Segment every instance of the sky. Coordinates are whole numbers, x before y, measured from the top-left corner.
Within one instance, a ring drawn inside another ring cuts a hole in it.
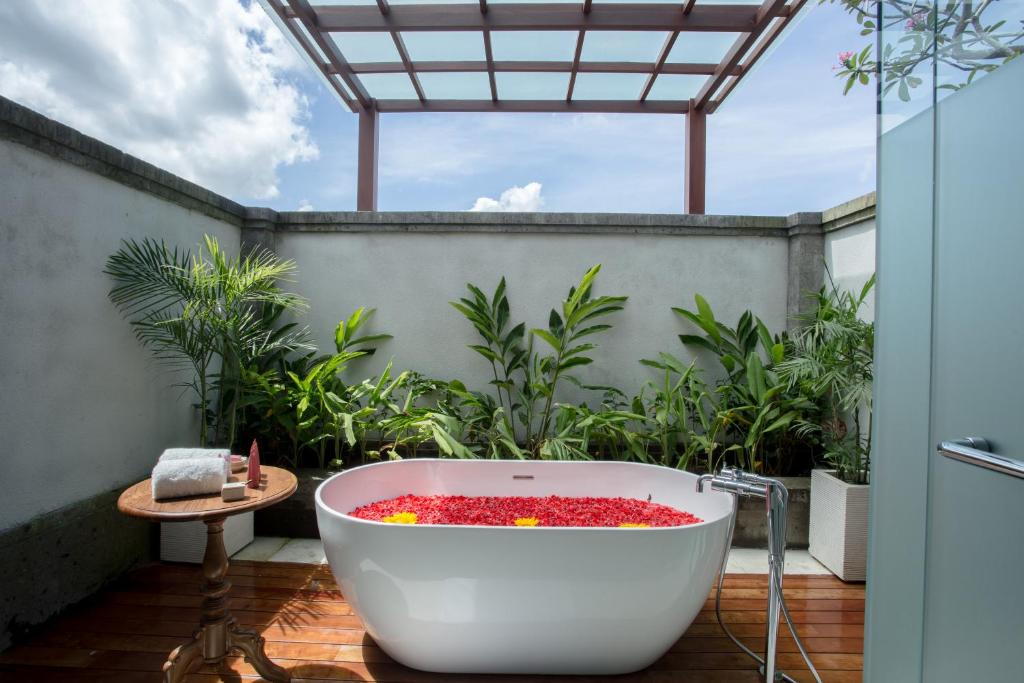
[[[232,0],[115,0],[4,0],[0,5],[0,94],[152,163],[245,204],[283,210],[354,210],[357,120],[330,93],[255,2]],[[678,213],[683,211],[684,117],[678,115],[486,114],[394,114],[381,116],[379,209]],[[811,3],[805,15],[708,120],[707,213],[777,215],[825,209],[875,189],[875,107],[873,87],[858,87],[845,96],[833,70],[840,50],[858,50],[867,44],[855,22],[835,5]]]

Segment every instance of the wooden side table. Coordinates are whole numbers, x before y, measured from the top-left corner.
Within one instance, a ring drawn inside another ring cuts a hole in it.
[[[191,640],[172,651],[163,667],[165,683],[176,683],[184,678],[194,663],[201,658],[205,664],[218,664],[233,650],[238,650],[264,679],[284,683],[290,681],[290,673],[269,660],[265,653],[265,639],[256,631],[240,627],[230,613],[228,599],[231,583],[225,579],[229,563],[223,540],[223,522],[229,516],[266,507],[291,496],[297,490],[297,480],[293,474],[280,468],[263,466],[261,470],[261,484],[258,489],[246,488],[245,500],[224,503],[219,493],[164,501],[153,501],[151,479],[146,479],[124,491],[118,501],[118,509],[124,514],[162,522],[204,521],[207,526],[207,540],[202,567],[204,579],[201,589],[203,597],[200,625]]]

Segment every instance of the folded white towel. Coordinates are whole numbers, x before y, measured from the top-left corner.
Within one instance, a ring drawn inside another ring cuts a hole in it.
[[[152,496],[156,500],[213,493],[219,493],[228,479],[222,462],[219,458],[201,457],[200,458],[163,460],[157,463],[152,472]]]
[[[180,448],[170,448],[164,450],[159,458],[159,462],[175,460],[203,458],[219,458],[224,461],[225,478],[231,475],[230,455],[230,449]]]

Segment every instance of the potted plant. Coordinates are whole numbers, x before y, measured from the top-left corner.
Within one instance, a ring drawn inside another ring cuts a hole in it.
[[[308,347],[305,330],[291,325],[275,329],[274,322],[283,312],[298,310],[305,304],[299,296],[282,291],[277,283],[295,270],[293,261],[282,261],[268,251],[256,250],[242,257],[226,255],[214,238],[208,236],[198,253],[168,247],[164,242],[127,240],[108,260],[105,271],[115,282],[109,296],[131,325],[139,341],[152,352],[157,360],[181,376],[180,386],[193,390],[200,418],[197,442],[203,447],[231,448],[236,438],[243,370],[266,356]],[[198,563],[202,559],[206,533],[203,522],[163,524],[161,532],[161,559]],[[229,554],[253,541],[253,513],[232,516],[225,524],[225,541]]]
[[[818,436],[823,446],[827,468],[812,470],[808,552],[844,581],[863,581],[866,577],[866,560],[870,471],[874,325],[861,317],[860,312],[875,283],[873,275],[858,293],[838,291],[829,275],[830,284],[816,295],[816,310],[801,321],[806,324],[791,337],[788,359],[780,365],[780,373],[794,385],[819,401],[821,412],[817,419],[802,421],[798,428],[803,433]]]

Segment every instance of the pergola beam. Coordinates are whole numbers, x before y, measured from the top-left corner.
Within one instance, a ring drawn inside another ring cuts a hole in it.
[[[485,53],[485,60],[484,65],[487,72],[491,97],[492,101],[498,101],[498,93],[495,72],[496,71],[493,56],[493,52],[490,31],[483,31],[483,38]]]
[[[696,31],[755,32],[759,7],[748,5],[695,5],[688,14],[674,4],[629,4],[623,3],[595,5],[585,14],[576,3],[533,4],[529,3],[489,5],[486,13],[481,12],[477,5],[467,4],[407,5],[393,6],[387,14],[382,14],[376,6],[320,5],[315,8],[316,25],[322,32],[455,31]]]
[[[370,109],[359,112],[357,175],[357,211],[376,211],[378,200],[378,168],[379,146],[379,114],[376,110]]]
[[[570,65],[570,75],[567,88],[566,101],[572,101],[577,75],[579,71],[580,61],[586,33],[585,31],[579,31],[574,52],[574,58]],[[585,12],[589,9],[585,7]]]
[[[430,112],[508,112],[621,113],[686,115],[684,204],[687,213],[705,213],[708,117],[771,46],[808,0],[760,0],[760,4],[734,4],[740,0],[686,0],[631,3],[622,0],[596,3],[592,0],[497,3],[480,0],[458,3],[392,3],[380,0],[362,4],[311,5],[310,0],[262,0],[348,105],[359,114],[357,210],[376,211],[380,114],[385,113]],[[555,31],[572,33],[576,38],[572,61],[495,60],[492,39],[493,31]],[[663,32],[666,37],[654,62],[583,61],[586,32]],[[479,32],[484,46],[484,60],[413,61],[403,39],[403,32],[450,32]],[[557,73],[569,75],[564,99],[501,99],[496,73]],[[635,99],[579,100],[574,98],[579,73],[641,74],[647,77]],[[716,63],[670,63],[669,54],[685,32],[739,33],[722,60]],[[420,83],[419,73],[487,73],[490,91],[473,99],[431,99]],[[331,33],[389,33],[400,61],[349,63]],[[363,85],[359,74],[404,74],[410,79],[417,97],[404,99],[374,99]],[[661,74],[706,76],[693,100],[658,100],[650,97]]]
[[[755,43],[769,23],[778,16],[788,16],[782,12],[789,10],[786,6],[786,0],[766,0],[757,8],[754,27],[738,37],[720,63],[714,74],[706,81],[694,99],[694,108],[703,109],[709,102],[715,93],[728,77],[728,71],[739,64],[748,51]],[[700,5],[692,10],[696,12]]]
[[[318,50],[295,23],[294,14],[278,0],[268,0],[268,5],[277,17],[282,25],[310,58],[316,68],[323,74],[324,78],[345,104],[353,112],[359,111],[359,105],[353,101],[347,90],[333,76],[337,76],[337,70],[329,63],[324,63],[318,56]]]
[[[689,110],[690,102],[683,100],[648,101],[624,100],[518,100],[501,99],[494,101],[487,99],[465,100],[441,100],[428,98],[425,102],[414,99],[379,99],[374,101],[377,112],[383,113],[434,112],[491,112],[548,113],[552,112],[581,113],[633,113],[656,114],[683,114]]]
[[[654,84],[657,77],[663,70],[668,57],[679,35],[679,32],[673,32],[668,35],[662,47],[655,65],[655,67],[648,77],[642,89],[639,99],[642,101],[646,100]]]
[[[327,58],[335,72],[343,81],[355,98],[353,104],[360,110],[370,107],[371,98],[363,85],[351,70],[347,61],[331,40],[322,34],[318,27],[316,15],[308,0],[288,0],[289,5],[293,11],[297,20],[301,22],[304,27]],[[371,7],[377,15],[381,16],[379,9]]]
[[[412,67],[409,55],[403,39],[398,31],[390,31],[391,38],[399,55],[402,64],[420,101],[427,99],[419,81],[418,77]],[[390,11],[390,6],[387,0],[377,0],[378,8],[382,15],[387,15]]]
[[[494,65],[493,52],[490,31],[486,30],[482,32],[485,54],[486,66],[491,97],[492,101],[498,101],[498,92]],[[479,0],[480,12],[484,15],[488,14],[489,8],[486,0]]]
[[[655,71],[657,64],[649,62],[628,62],[580,61],[575,71],[582,73],[632,73],[649,74]],[[566,61],[493,61],[494,72],[544,72],[561,73],[573,71],[574,62]],[[416,73],[470,72],[488,72],[490,66],[487,61],[414,61],[410,64]],[[718,64],[708,63],[664,63],[658,72],[662,74],[710,75],[715,73]],[[401,62],[349,62],[351,73],[358,74],[389,73],[404,73],[407,67]],[[739,76],[745,68],[737,65],[729,72],[729,76]],[[335,73],[332,67],[327,66],[327,73]]]
[[[778,20],[764,32],[760,41],[749,51],[744,60],[742,70],[729,80],[721,90],[717,98],[706,106],[710,113],[714,112],[720,102],[724,100],[733,91],[740,81],[752,68],[785,29],[806,3],[806,0],[795,0],[789,7],[790,11],[788,15]]]
[[[706,111],[701,109],[693,109],[686,115],[685,134],[684,209],[687,214],[705,214],[706,176]]]

